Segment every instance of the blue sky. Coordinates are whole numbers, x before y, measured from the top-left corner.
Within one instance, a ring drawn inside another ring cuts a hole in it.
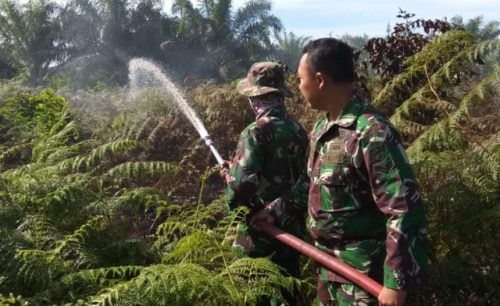
[[[450,18],[456,15],[461,15],[466,20],[483,14],[485,21],[500,20],[500,0],[402,0],[398,1],[380,0],[274,0],[273,13],[281,19],[287,31],[291,31],[298,35],[311,36],[315,38],[327,36],[340,36],[344,34],[359,35],[365,33],[371,36],[380,36],[385,35],[388,22],[393,26],[397,21],[396,17],[399,7],[405,10],[416,14],[418,18],[432,19],[446,17]],[[164,8],[169,12],[172,0],[164,0]],[[237,7],[246,2],[245,0],[236,0],[232,3]]]

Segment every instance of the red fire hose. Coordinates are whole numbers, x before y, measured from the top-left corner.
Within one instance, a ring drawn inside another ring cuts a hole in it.
[[[379,283],[339,260],[290,234],[274,226],[267,222],[261,220],[255,222],[256,227],[260,230],[266,233],[304,255],[314,260],[333,272],[337,273],[363,289],[373,296],[378,298],[383,287]],[[219,162],[223,170],[222,176],[228,184],[232,179],[225,167],[223,162]],[[214,147],[211,151],[216,151]]]
[[[264,221],[256,221],[255,224],[258,228],[260,230],[270,235],[274,238],[280,241],[286,245],[294,249],[319,263],[325,267],[351,281],[375,297],[378,297],[382,289],[381,285],[372,279],[337,259],[288,233]]]

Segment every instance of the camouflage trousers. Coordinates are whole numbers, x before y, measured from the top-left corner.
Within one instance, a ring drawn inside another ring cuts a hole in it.
[[[377,298],[374,297],[359,287],[350,283],[342,283],[329,281],[325,281],[318,277],[317,292],[317,296],[321,306],[329,306],[333,305],[344,306],[375,306],[379,305]]]

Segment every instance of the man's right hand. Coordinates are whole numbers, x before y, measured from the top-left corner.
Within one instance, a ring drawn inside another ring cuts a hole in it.
[[[257,224],[255,224],[259,221],[263,221],[267,222],[271,224],[274,224],[276,220],[275,219],[271,212],[272,210],[271,206],[266,206],[266,207],[259,211],[250,218],[250,223],[252,227],[259,229]]]
[[[222,165],[221,164],[221,169],[219,172],[220,176],[222,177],[226,184],[230,184],[229,183],[232,179],[231,174],[230,176],[229,169],[231,168],[232,164],[230,161],[224,161]]]
[[[407,291],[405,290],[394,290],[384,287],[383,287],[381,292],[378,297],[379,305],[382,306],[403,306],[407,295]]]

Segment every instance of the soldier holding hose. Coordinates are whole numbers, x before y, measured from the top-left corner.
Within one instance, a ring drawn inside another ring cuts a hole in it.
[[[250,209],[249,217],[264,208],[265,203],[281,196],[294,185],[305,170],[305,162],[307,147],[307,134],[303,127],[287,113],[284,103],[284,98],[292,94],[285,85],[284,68],[280,64],[273,62],[259,62],[251,65],[246,78],[238,82],[238,91],[248,98],[250,106],[255,113],[256,119],[242,131],[234,158],[226,164],[229,168],[229,175],[221,173],[227,182],[227,193],[231,210],[243,205]],[[299,277],[299,254],[263,233],[242,223],[239,227],[239,235],[234,246],[242,250],[251,257],[268,257],[287,271],[292,276]],[[302,237],[303,217],[288,218],[287,222],[281,224],[283,229],[299,237]]]

